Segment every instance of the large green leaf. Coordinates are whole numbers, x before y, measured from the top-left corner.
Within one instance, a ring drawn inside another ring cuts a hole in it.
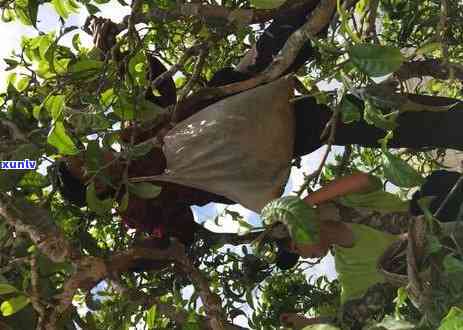
[[[421,185],[425,181],[418,172],[405,161],[387,151],[384,151],[384,159],[383,168],[385,177],[392,183],[397,186],[402,187],[409,188]]]
[[[256,8],[261,9],[272,9],[280,7],[280,6],[286,2],[286,0],[251,0],[251,5]]]
[[[383,212],[385,213],[390,212],[404,212],[408,211],[408,203],[403,201],[397,196],[393,194],[380,190],[370,192],[366,193],[356,193],[350,194],[343,196],[338,199],[341,204],[348,207],[365,209]]]
[[[351,47],[348,52],[351,60],[355,66],[368,75],[372,77],[379,77],[388,74],[397,70],[405,60],[399,49],[393,47],[383,46],[372,44],[358,44]]]
[[[29,25],[36,26],[37,18],[38,11],[39,1],[35,0],[17,0],[14,2],[15,6],[15,12],[21,22],[25,25]]]
[[[77,62],[73,64],[69,67],[69,72],[72,73],[75,78],[79,78],[83,79],[97,74],[103,67],[103,62],[101,61],[90,59],[85,59]]]
[[[54,120],[58,120],[60,117],[64,109],[65,105],[65,96],[63,95],[52,95],[47,98],[44,104],[46,109],[47,109],[53,119]]]
[[[60,120],[53,125],[53,126],[48,135],[47,142],[51,145],[57,148],[60,153],[64,155],[74,155],[80,152],[72,140],[67,134],[63,124]]]
[[[14,297],[8,300],[3,302],[0,306],[0,310],[3,316],[9,316],[14,314],[22,309],[30,303],[30,299],[25,296],[21,295],[20,296]]]
[[[64,19],[68,18],[70,14],[78,12],[79,8],[78,4],[73,0],[52,0],[51,2],[59,16],[60,16]]]
[[[316,210],[296,196],[287,196],[275,200],[266,205],[262,210],[261,217],[265,225],[270,225],[276,223],[282,223],[287,226],[291,238],[298,244],[309,244],[318,242],[319,238],[319,225]]]
[[[452,307],[449,312],[442,321],[438,329],[439,330],[458,330],[463,329],[463,311],[461,308],[457,307]]]
[[[141,183],[130,184],[129,187],[129,191],[134,194],[141,198],[147,199],[151,199],[157,197],[160,193],[162,189],[161,187],[155,185],[148,182],[139,182]]]

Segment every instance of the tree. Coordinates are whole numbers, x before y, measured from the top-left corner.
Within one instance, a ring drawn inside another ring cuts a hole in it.
[[[246,235],[214,234],[200,228],[188,249],[175,240],[166,246],[155,245],[148,235],[127,230],[119,218],[130,196],[154,201],[160,188],[146,181],[137,185],[128,181],[127,169],[155,149],[155,143],[136,141],[135,135],[124,136],[124,128],[152,128],[167,117],[179,120],[215,101],[277,79],[295,68],[295,88],[300,95],[293,102],[307,101],[320,116],[306,125],[314,140],[302,142],[300,157],[324,143],[328,145],[317,170],[306,177],[299,194],[355,170],[368,171],[398,187],[396,195],[381,192],[364,201],[357,195],[334,208],[344,221],[356,221],[368,209],[380,209],[382,213],[368,214],[369,223],[387,230],[386,219],[401,217],[396,226],[407,229],[414,218],[404,212],[403,203],[397,196],[406,197],[410,189],[421,184],[423,175],[439,167],[445,147],[462,148],[460,136],[462,61],[462,4],[445,0],[411,1],[394,0],[344,1],[325,0],[263,1],[135,1],[131,4],[118,0],[131,11],[123,21],[110,23],[94,17],[105,0],[21,1],[0,1],[3,21],[15,20],[36,28],[40,9],[50,4],[60,17],[62,25],[56,33],[39,33],[34,37],[23,37],[21,52],[4,59],[8,66],[7,89],[0,96],[0,159],[5,160],[34,160],[47,171],[0,170],[0,294],[2,299],[0,325],[8,329],[114,329],[144,326],[148,329],[242,329],[232,321],[243,314],[252,329],[275,329],[279,327],[278,313],[296,311],[318,316],[325,308],[339,309],[334,299],[339,293],[336,283],[306,282],[301,274],[306,262],[299,263],[295,272],[282,274],[275,266],[275,247],[266,240],[258,249],[247,244],[262,238],[255,231]],[[436,229],[433,215],[425,211],[427,241],[421,255],[413,255],[388,270],[398,272],[404,288],[408,282],[413,290],[400,289],[396,302],[396,316],[426,327],[446,329],[461,324],[461,286],[458,279],[463,271],[463,263],[458,236]],[[85,190],[87,207],[78,207],[65,201],[59,191],[58,159],[82,153],[89,184]],[[270,34],[263,32],[271,21],[289,20],[302,17],[301,23],[268,53],[262,45]],[[155,98],[163,80],[175,77],[177,104],[161,107],[146,94],[149,89]],[[117,145],[125,173],[117,182],[107,182],[107,160],[102,156]],[[231,65],[247,74],[230,83],[210,85],[216,72]],[[169,70],[154,77],[146,74],[153,53]],[[70,14],[87,11],[89,16],[85,27],[67,25]],[[327,156],[335,144],[347,145],[334,164],[326,164]],[[97,180],[112,185],[113,197],[97,195]],[[92,33],[96,47],[84,46],[80,34]],[[322,90],[319,83],[336,82],[336,87],[329,91]],[[280,292],[289,285],[296,287],[287,298]],[[221,248],[226,244],[242,245],[242,251]],[[246,227],[241,215],[231,212],[232,217]],[[81,315],[76,306],[86,306],[91,312]],[[72,33],[72,46],[61,41]],[[248,305],[253,311],[251,317],[242,311]],[[396,270],[414,263],[407,273]],[[392,321],[386,318],[380,326],[387,328]],[[420,293],[425,298],[417,302],[413,294]],[[408,146],[398,152],[389,147]],[[420,131],[413,127],[424,122]],[[189,298],[184,290],[193,291]]]

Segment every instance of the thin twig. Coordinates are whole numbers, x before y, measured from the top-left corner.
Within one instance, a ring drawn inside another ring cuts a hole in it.
[[[46,317],[46,310],[40,301],[39,277],[37,261],[37,256],[34,252],[30,258],[31,274],[31,293],[30,297],[31,303],[33,307],[39,316],[38,318],[37,329],[41,330],[44,326],[44,322]]]
[[[376,22],[377,14],[378,10],[379,0],[371,0],[369,4],[369,13],[366,34],[367,39],[372,39],[376,42],[379,43],[379,42],[376,29]]]
[[[177,63],[172,66],[166,71],[160,75],[155,79],[151,82],[151,87],[154,90],[165,80],[171,77],[193,56],[201,51],[205,46],[205,44],[197,44],[186,50],[182,57],[181,57]]]
[[[325,164],[327,160],[329,153],[330,153],[335,140],[336,129],[339,116],[341,108],[338,104],[335,109],[332,115],[331,119],[330,119],[321,135],[320,139],[324,139],[329,129],[329,136],[326,144],[327,147],[318,168],[312,173],[305,178],[304,183],[301,187],[297,193],[300,196],[309,186],[312,181],[317,182]]]
[[[460,187],[463,183],[463,175],[460,176],[460,177],[447,195],[445,199],[442,202],[439,207],[434,214],[434,218],[435,216],[437,218],[448,202],[456,193]]]

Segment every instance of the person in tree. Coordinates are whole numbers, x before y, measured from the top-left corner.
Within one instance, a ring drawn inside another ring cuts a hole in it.
[[[127,224],[149,233],[157,233],[166,229],[161,229],[174,216],[189,223],[194,223],[189,205],[202,205],[212,202],[233,203],[230,199],[200,190],[175,184],[155,182],[164,188],[159,196],[151,200],[139,200],[132,196],[128,208],[123,215]],[[393,138],[389,141],[389,146],[417,148],[426,147],[448,147],[463,150],[463,132],[456,127],[463,117],[463,105],[459,102],[449,112],[437,113],[426,111],[400,114],[397,121],[399,126],[394,130]],[[211,88],[245,80],[261,72],[272,62],[273,56],[277,55],[290,35],[304,24],[307,16],[314,9],[314,4],[310,4],[291,15],[275,18],[259,39],[250,56],[245,56],[245,60],[236,68],[226,68],[216,73],[208,84]],[[331,108],[317,103],[314,97],[304,97],[294,101],[295,124],[294,158],[313,152],[325,143],[320,137],[332,115]],[[367,147],[377,147],[379,138],[384,137],[384,131],[361,120],[348,124],[338,121],[334,141],[334,145],[347,145],[356,144]],[[161,144],[163,135],[174,125],[220,99],[201,101],[194,104],[185,102],[192,98],[187,98],[170,117],[168,116],[155,127],[145,131],[136,129],[135,142],[139,143],[156,136]],[[129,177],[161,174],[166,168],[165,157],[160,149],[156,148],[142,159],[133,160],[129,169]],[[76,201],[85,202],[85,181],[81,167],[60,166],[63,177],[61,190]],[[286,72],[296,72],[303,64],[314,58],[315,52],[308,42]],[[454,104],[455,100],[437,97],[409,95],[421,104],[434,105]],[[121,168],[115,163],[112,177],[116,180],[120,178]],[[353,102],[363,109],[363,101],[349,95]],[[162,106],[174,105],[175,99],[168,102],[164,102]],[[131,134],[129,128],[125,133],[125,142]],[[70,184],[65,181],[72,183],[77,188],[69,189]],[[176,86],[168,78],[169,86]],[[155,228],[153,223],[163,223]],[[75,163],[66,159],[66,164]]]
[[[384,308],[384,304],[377,304],[378,310],[370,306],[366,308],[355,308],[355,306],[379,297],[383,301],[392,301],[391,290],[384,287],[385,279],[377,267],[379,259],[394,242],[406,239],[406,234],[400,235],[394,235],[377,230],[365,225],[338,221],[318,221],[314,211],[313,207],[352,193],[367,193],[377,188],[376,180],[364,173],[355,173],[349,176],[338,179],[311,194],[302,200],[297,197],[284,197],[268,204],[262,211],[262,216],[264,223],[282,222],[287,224],[291,238],[284,247],[288,252],[296,254],[305,258],[323,258],[331,248],[334,254],[336,269],[341,288],[341,306],[352,305],[344,309],[343,322],[349,321],[352,329],[360,329],[367,317],[373,315]],[[410,214],[419,215],[424,213],[418,205],[419,198],[428,196],[433,198],[429,206],[430,211],[435,213],[442,205],[442,209],[437,216],[440,221],[455,221],[463,201],[463,187],[455,185],[462,174],[455,172],[440,170],[432,173],[428,176],[419,191],[415,192],[410,203]],[[281,314],[281,322],[299,329],[307,325],[327,322],[326,318],[306,318],[300,315],[290,314]],[[457,188],[444,205],[442,204],[454,187]],[[289,216],[301,218],[296,225],[296,220],[289,220]]]

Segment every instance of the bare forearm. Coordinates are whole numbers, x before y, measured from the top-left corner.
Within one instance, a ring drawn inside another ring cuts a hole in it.
[[[353,174],[336,180],[316,191],[312,193],[303,200],[312,205],[316,205],[330,201],[336,198],[347,194],[354,193],[362,192],[370,190],[375,186],[368,174],[360,172]]]

